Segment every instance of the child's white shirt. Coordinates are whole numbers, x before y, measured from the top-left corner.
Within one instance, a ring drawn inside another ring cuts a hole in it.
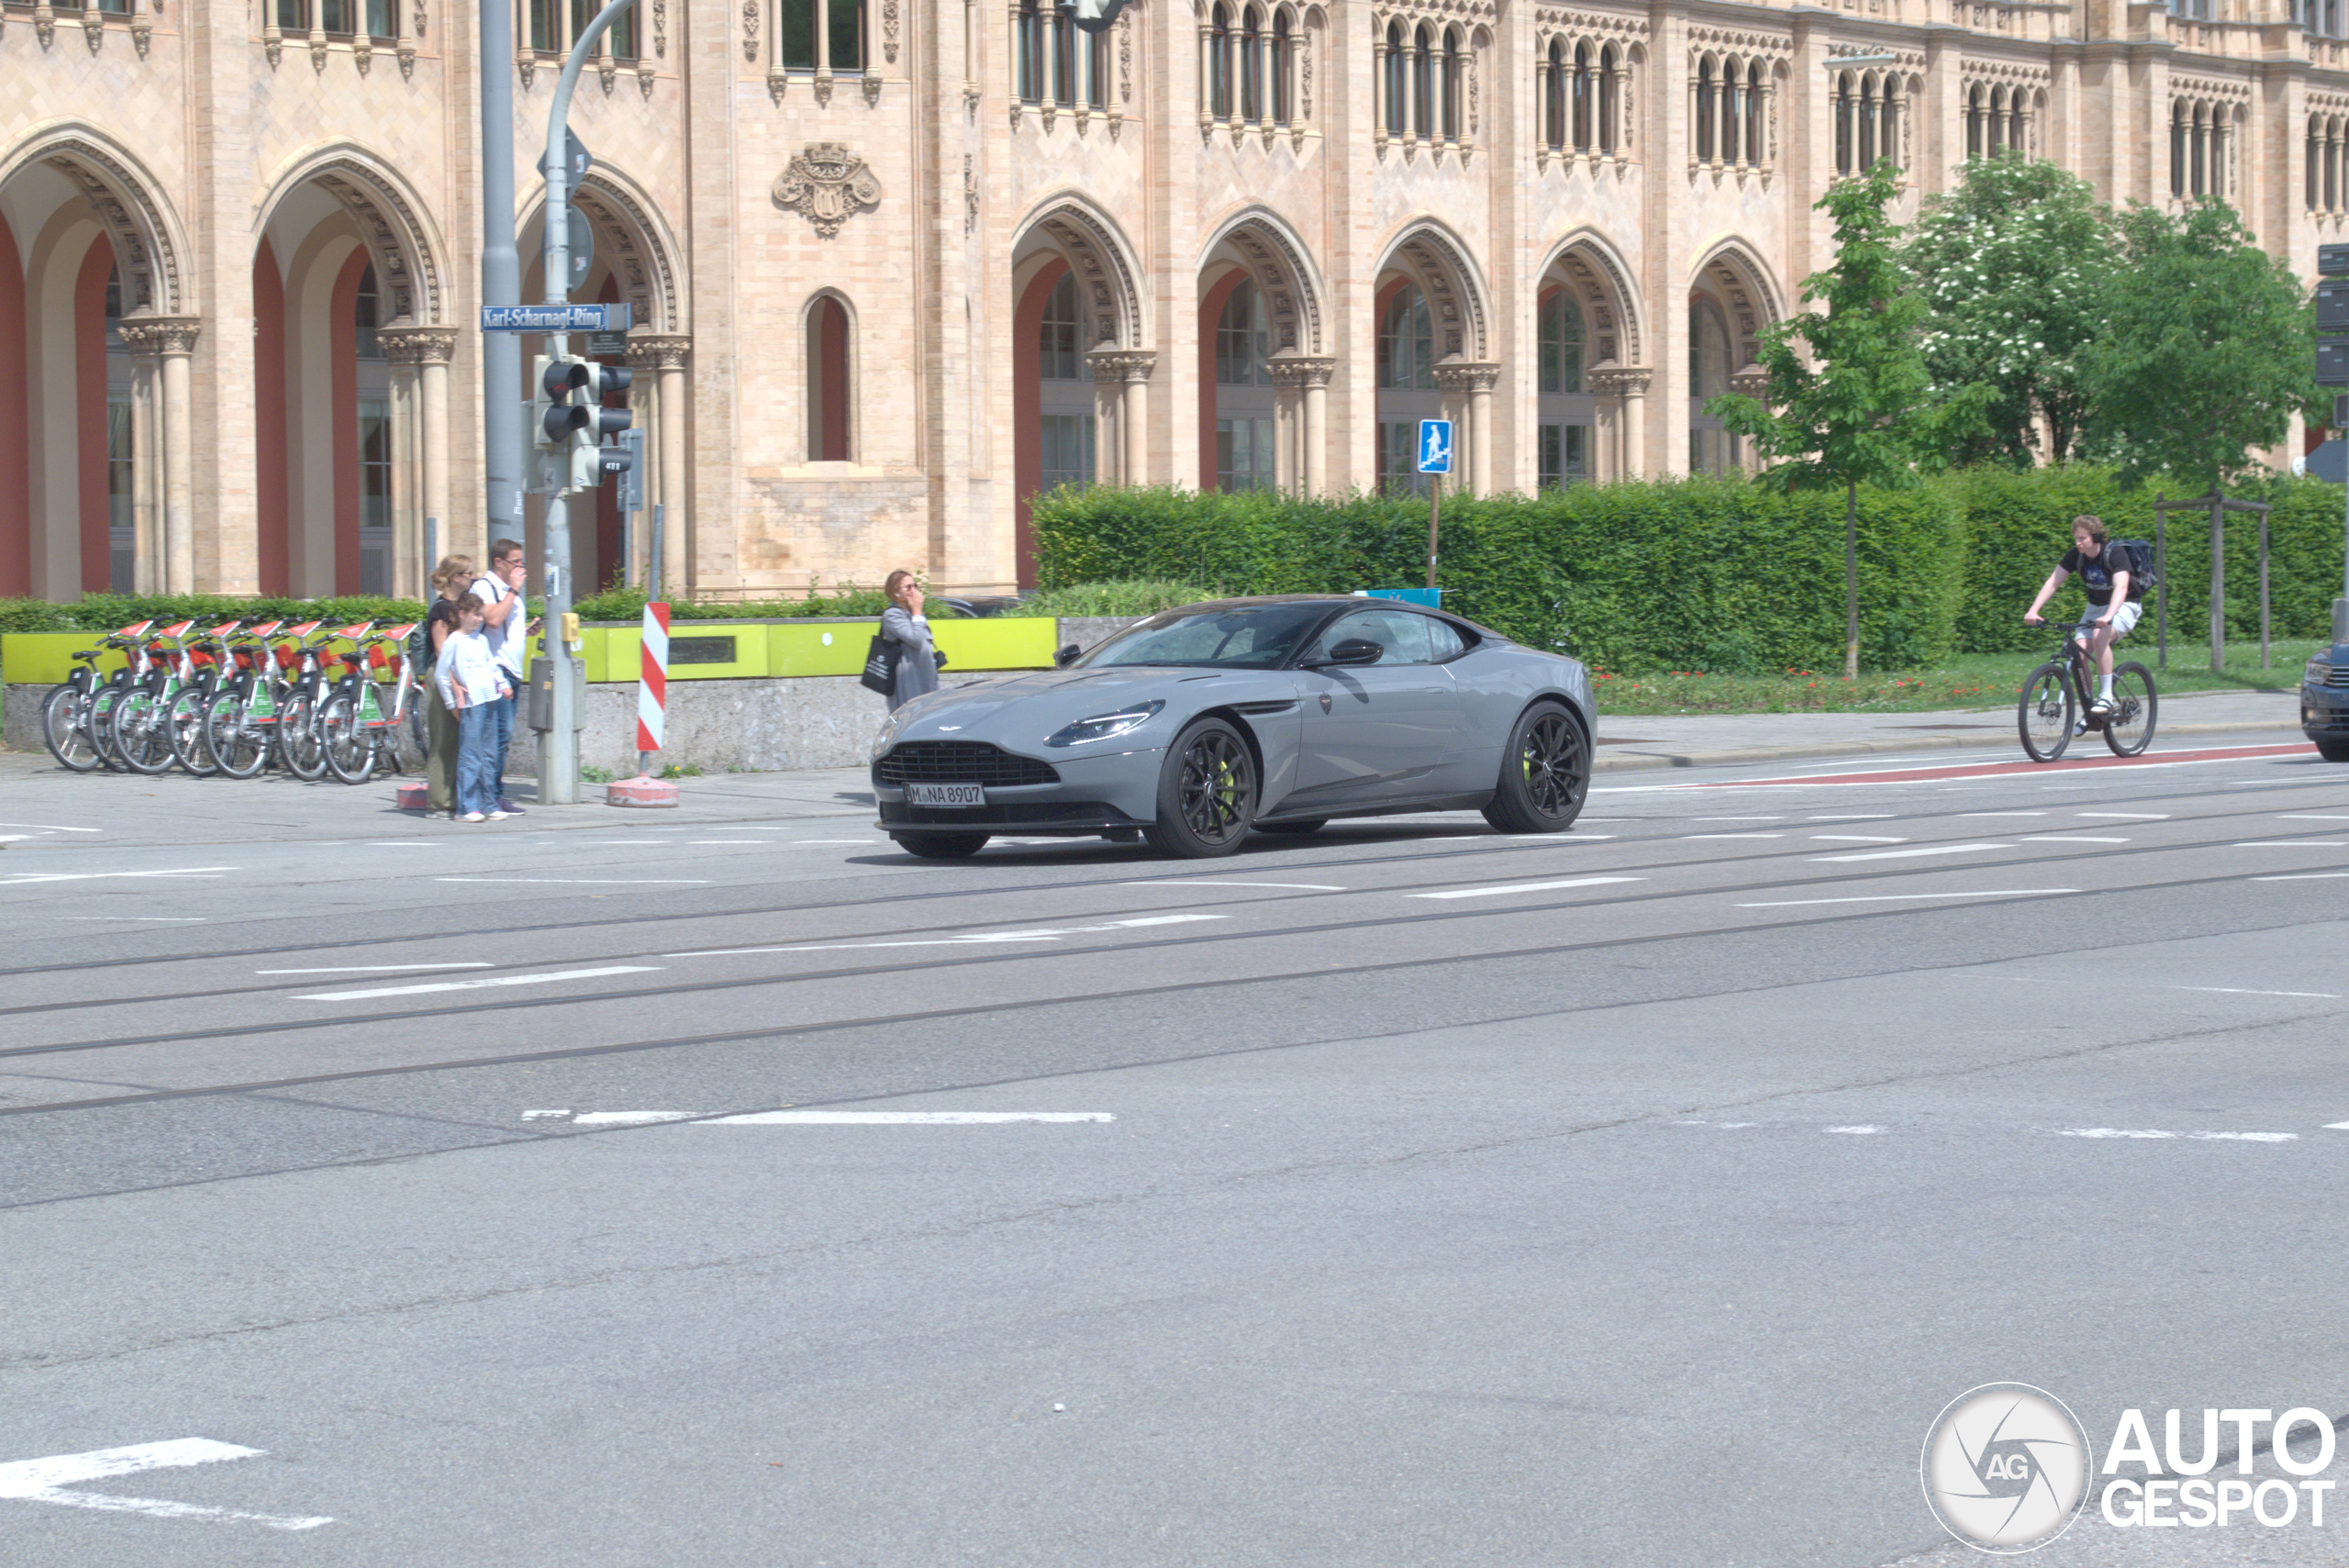
[[[444,705],[452,711],[486,703],[511,690],[483,632],[456,630],[445,639],[434,668]]]

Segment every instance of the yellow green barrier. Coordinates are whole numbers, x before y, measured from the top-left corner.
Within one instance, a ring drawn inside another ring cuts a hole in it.
[[[861,670],[878,622],[737,622],[674,620],[670,630],[668,680],[855,675]],[[953,671],[1051,668],[1056,645],[1057,621],[1050,617],[941,620],[932,624],[933,638]],[[640,629],[636,628],[590,627],[584,629],[583,659],[589,682],[636,681],[640,670]]]

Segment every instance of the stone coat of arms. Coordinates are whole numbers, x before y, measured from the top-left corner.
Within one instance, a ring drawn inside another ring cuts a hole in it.
[[[881,197],[880,184],[861,158],[852,153],[845,144],[825,142],[807,145],[802,154],[794,156],[785,172],[774,182],[774,198],[780,206],[802,213],[822,237],[831,238],[849,217],[877,206]]]

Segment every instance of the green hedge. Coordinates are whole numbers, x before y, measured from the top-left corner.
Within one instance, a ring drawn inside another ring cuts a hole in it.
[[[768,619],[798,617],[868,617],[880,616],[889,605],[880,589],[846,588],[830,595],[820,595],[812,587],[804,597],[769,600],[714,602],[669,601],[671,619]],[[640,622],[648,595],[644,589],[614,587],[577,602],[573,607],[584,622]]]
[[[1840,667],[1843,637],[1842,497],[1839,493],[1781,496],[1742,480],[1693,479],[1578,486],[1532,496],[1445,499],[1439,578],[1450,606],[1528,644],[1563,649],[1598,667],[1633,674],[1678,669],[1738,673]],[[2046,634],[2021,625],[2021,613],[2067,543],[2070,517],[2095,511],[2123,535],[2152,537],[2152,491],[2123,492],[2108,470],[2077,465],[2032,471],[1972,470],[1909,490],[1860,492],[1863,662],[1875,670],[1926,668],[1952,654],[2035,648]],[[1044,589],[1131,578],[1189,581],[1226,594],[1325,592],[1424,582],[1427,504],[1371,496],[1308,503],[1267,494],[1103,488],[1040,496],[1032,511]],[[2244,498],[2270,501],[2274,629],[2277,637],[2322,637],[2342,580],[2342,488],[2282,476],[2245,489]],[[2199,641],[2208,598],[2207,528],[2179,517],[2168,539],[2172,632]],[[2257,632],[2257,521],[2244,515],[2228,524],[2230,635],[2253,638]],[[2057,599],[2055,611],[2077,610],[2076,592]]]
[[[186,619],[220,621],[235,617],[281,617],[296,621],[317,619],[349,624],[369,619],[396,623],[420,618],[425,606],[417,601],[362,595],[318,599],[284,597],[239,598],[195,595],[89,594],[72,605],[27,598],[0,598],[0,633],[75,630],[109,631],[147,618],[168,624]]]

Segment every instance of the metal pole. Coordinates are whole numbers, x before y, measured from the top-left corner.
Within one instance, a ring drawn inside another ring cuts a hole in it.
[[[2210,647],[2211,668],[2214,673],[2223,673],[2225,662],[2224,595],[2225,591],[2224,541],[2222,500],[2214,489],[2210,504]]]
[[[578,723],[583,671],[562,639],[572,601],[568,489],[559,488],[548,494],[543,530],[545,613],[541,653],[552,669],[550,728],[541,740],[539,755],[539,800],[549,805],[576,804],[581,796]],[[568,304],[569,212],[568,108],[585,61],[608,27],[636,0],[610,0],[574,40],[554,87],[545,142],[542,261],[546,305]],[[568,334],[549,335],[549,354],[569,354]]]
[[[1858,573],[1856,551],[1856,483],[1847,484],[1847,508],[1845,543],[1847,601],[1847,640],[1844,678],[1856,681],[1859,645]]]
[[[482,301],[487,305],[519,305],[519,272],[514,220],[513,8],[504,0],[482,0],[478,24],[482,125]],[[525,474],[529,458],[523,426],[520,341],[515,333],[483,333],[484,450],[487,539],[523,538]]]
[[[1429,534],[1427,587],[1433,590],[1437,585],[1437,570],[1440,505],[1440,495],[1442,475],[1431,476],[1431,518]]]
[[[2261,666],[2263,670],[2270,668],[2270,596],[2268,536],[2268,513],[2261,512],[2259,518],[2260,582],[2260,628]]]
[[[657,598],[662,594],[662,539],[664,524],[663,505],[656,502],[652,507],[651,531],[649,541],[646,587],[648,598]]]
[[[2166,512],[2162,493],[2157,492],[2155,506],[2156,524],[2155,558],[2158,665],[2163,672],[2166,671],[2166,591],[2167,576],[2165,552],[2165,523]]]

